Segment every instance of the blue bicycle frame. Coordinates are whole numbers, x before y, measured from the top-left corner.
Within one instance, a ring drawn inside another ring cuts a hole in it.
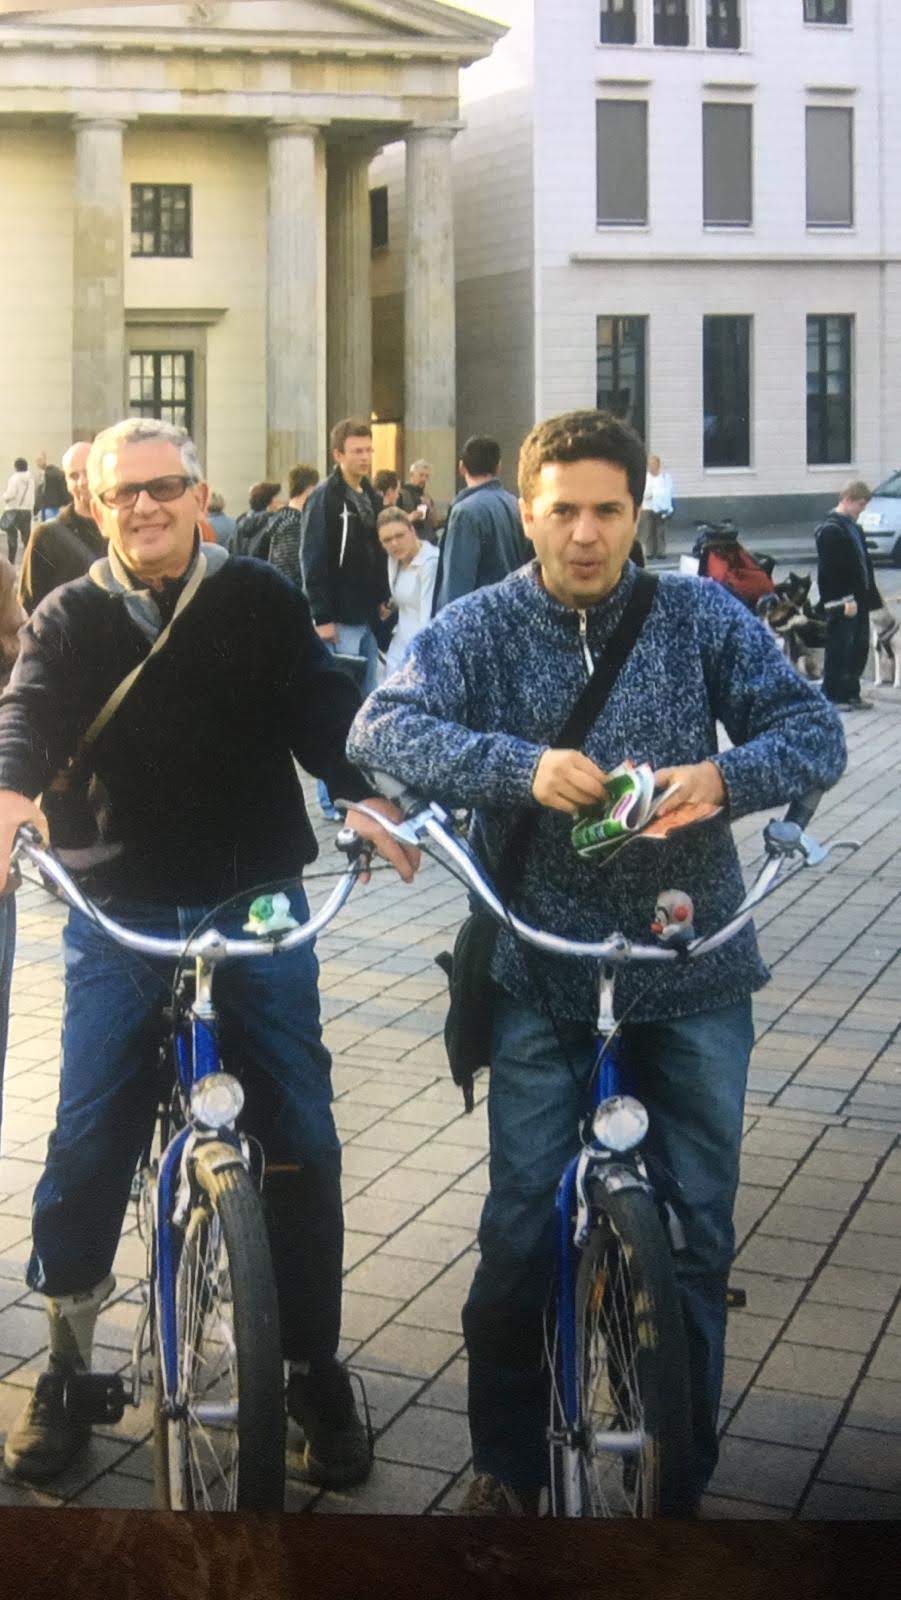
[[[214,1137],[218,1142],[233,1143],[240,1160],[245,1160],[239,1136],[222,1127],[213,1134],[199,1128],[191,1116],[191,1091],[202,1079],[223,1070],[215,1030],[215,1014],[210,997],[211,970],[199,957],[196,963],[196,988],[198,997],[191,1008],[190,1023],[177,1024],[174,1039],[174,1066],[189,1121],[173,1136],[160,1156],[155,1203],[156,1257],[153,1270],[165,1403],[171,1410],[176,1404],[178,1381],[178,1345],[175,1288],[183,1235],[176,1221],[187,1160],[196,1144]]]

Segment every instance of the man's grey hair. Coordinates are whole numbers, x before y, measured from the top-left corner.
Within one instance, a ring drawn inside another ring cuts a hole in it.
[[[425,470],[431,473],[431,465],[427,460],[421,459],[411,463],[409,470],[411,473],[420,470]]]
[[[203,482],[203,471],[196,447],[187,430],[174,424],[156,418],[132,417],[123,420],[99,432],[93,441],[86,465],[88,479],[91,489],[96,491],[102,485],[103,461],[108,454],[115,454],[121,445],[158,440],[163,440],[174,445],[179,451],[185,475],[193,482]]]

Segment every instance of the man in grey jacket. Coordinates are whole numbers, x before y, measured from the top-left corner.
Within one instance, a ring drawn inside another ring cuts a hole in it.
[[[840,719],[818,691],[795,673],[751,613],[716,583],[662,574],[649,615],[602,712],[580,750],[554,748],[557,736],[624,612],[638,576],[629,558],[644,490],[647,457],[637,433],[605,413],[587,412],[558,417],[533,429],[519,457],[520,505],[538,561],[439,614],[412,642],[403,667],[368,699],[352,726],[347,750],[355,762],[384,770],[446,806],[476,809],[473,843],[492,869],[525,808],[540,808],[512,899],[522,918],[570,938],[600,942],[616,930],[645,942],[660,888],[677,886],[692,895],[698,934],[711,933],[731,917],[744,892],[730,821],[835,782],[846,761]],[[534,1510],[547,1472],[547,1381],[542,1362],[543,1315],[554,1268],[554,1188],[574,1152],[595,1054],[597,964],[526,951],[510,930],[500,928],[491,970],[496,984],[489,1093],[490,1189],[479,1230],[480,1260],[462,1317],[469,1359],[469,1417],[476,1477],[462,1509],[473,1515]],[[691,1368],[693,1450],[685,1465],[686,1505],[696,1504],[714,1469],[745,1083],[753,1035],[750,997],[769,977],[749,924],[730,943],[689,966],[667,966],[651,980],[635,967],[617,977],[616,1014],[624,1022],[651,1126],[643,1148],[683,1227],[687,1247],[675,1258]],[[626,849],[601,871],[574,853],[570,838],[573,814],[604,799],[607,774],[626,758],[651,764],[660,788],[678,783],[681,791],[662,806],[707,803],[724,809],[704,826],[679,832],[664,846]],[[717,723],[727,731],[730,749],[718,749]]]
[[[504,489],[497,475],[500,463],[500,446],[488,436],[473,436],[464,446],[460,462],[460,472],[466,485],[452,504],[440,550],[439,570],[436,582],[433,616],[451,601],[500,580],[526,562],[530,553],[524,537],[517,499]]]

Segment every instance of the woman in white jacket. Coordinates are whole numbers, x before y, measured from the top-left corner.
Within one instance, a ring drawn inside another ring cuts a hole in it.
[[[3,520],[8,539],[9,561],[14,562],[16,556],[19,534],[24,548],[28,541],[34,509],[35,495],[35,480],[24,458],[17,458],[3,495]]]
[[[386,672],[390,675],[399,668],[413,637],[430,620],[433,595],[438,567],[438,549],[433,545],[420,540],[410,516],[400,507],[390,507],[381,512],[377,524],[378,536],[388,558],[388,577],[392,599],[386,615],[393,609],[397,611],[397,621],[386,656]]]

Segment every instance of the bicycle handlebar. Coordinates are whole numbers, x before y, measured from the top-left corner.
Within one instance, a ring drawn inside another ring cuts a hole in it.
[[[117,943],[142,955],[179,960],[191,947],[194,955],[214,964],[230,959],[241,959],[289,951],[314,939],[330,922],[345,903],[360,873],[369,863],[358,852],[323,905],[307,922],[276,939],[227,939],[213,928],[193,939],[167,939],[138,933],[117,922],[89,900],[52,853],[45,848],[36,829],[27,823],[17,831],[11,859],[13,866],[23,856],[57,887],[66,902],[96,923]]]
[[[634,943],[618,932],[601,942],[572,940],[531,926],[505,907],[472,850],[452,832],[450,814],[435,802],[426,802],[385,773],[374,772],[374,784],[404,811],[404,821],[395,823],[363,802],[354,802],[354,808],[372,819],[398,843],[442,855],[449,870],[475,893],[495,919],[525,942],[549,953],[586,958],[617,965],[630,961],[665,962],[696,958],[729,942],[750,919],[754,909],[773,890],[787,863],[800,855],[806,863],[819,864],[835,845],[824,848],[807,839],[803,831],[823,793],[814,789],[790,805],[783,821],[771,820],[765,831],[766,859],[755,881],[731,919],[715,933],[696,939],[681,950]],[[45,845],[36,829],[26,823],[17,832],[11,859],[13,869],[23,855],[54,885],[68,904],[96,922],[116,943],[144,955],[180,960],[191,946],[195,956],[211,964],[291,950],[316,938],[346,902],[360,874],[368,869],[371,846],[351,829],[343,829],[336,842],[348,858],[348,866],[326,901],[307,922],[276,939],[227,939],[213,927],[193,940],[160,938],[138,933],[115,921],[91,902]]]
[[[404,821],[396,825],[360,801],[354,808],[380,824],[398,843],[440,853],[448,869],[475,893],[498,923],[514,932],[520,939],[548,953],[592,959],[617,965],[632,961],[655,962],[694,959],[729,942],[750,919],[756,906],[772,891],[790,859],[800,856],[814,864],[823,860],[828,852],[805,837],[801,820],[808,821],[823,795],[821,790],[812,790],[790,805],[784,821],[771,821],[765,831],[766,859],[757,878],[730,920],[720,929],[679,949],[634,943],[618,932],[603,942],[574,941],[531,926],[505,907],[474,853],[451,831],[449,814],[442,806],[427,802],[381,770],[371,768],[367,773],[376,789],[395,801],[405,813]],[[353,850],[357,836],[345,828],[338,838],[339,849]]]

